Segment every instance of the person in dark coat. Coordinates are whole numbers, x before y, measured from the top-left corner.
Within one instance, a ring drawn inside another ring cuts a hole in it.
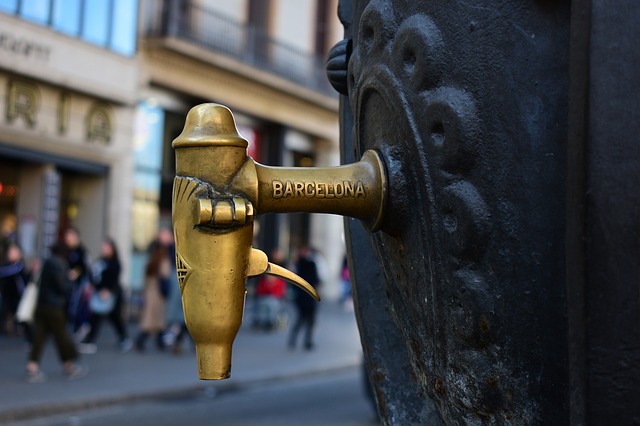
[[[88,329],[90,313],[88,304],[89,300],[89,266],[90,264],[88,252],[81,242],[79,232],[73,228],[67,228],[63,234],[63,238],[70,274],[70,278],[73,284],[67,306],[68,312],[68,319],[72,328],[78,339],[83,338]]]
[[[288,345],[290,349],[294,349],[296,345],[297,337],[300,330],[304,327],[304,349],[309,350],[314,348],[313,335],[316,320],[317,306],[317,302],[305,292],[296,286],[293,286],[293,300],[297,313],[297,317],[290,334]],[[309,247],[305,246],[300,249],[299,257],[295,265],[296,273],[314,287],[317,288],[320,283],[317,264]]]
[[[25,269],[20,248],[14,243],[8,245],[5,256],[0,266],[0,293],[1,297],[0,312],[0,322],[5,323],[7,334],[12,334],[16,332],[15,316],[21,296],[26,284]]]
[[[103,299],[114,298],[113,308],[108,312],[103,313],[91,312],[90,323],[90,331],[82,341],[78,348],[82,353],[95,353],[97,349],[95,342],[99,333],[100,327],[104,319],[108,319],[111,323],[117,334],[119,339],[119,347],[122,352],[128,352],[132,347],[132,342],[128,337],[127,331],[123,320],[122,313],[123,298],[124,294],[120,282],[120,277],[121,267],[117,249],[115,243],[112,239],[108,238],[103,241],[101,249],[101,256],[92,267],[92,280],[94,287],[93,291],[97,296]]]
[[[40,370],[39,365],[44,348],[49,335],[53,334],[59,357],[63,365],[63,372],[69,381],[85,376],[87,372],[87,368],[77,364],[78,354],[71,338],[67,332],[65,307],[71,287],[71,283],[69,275],[69,269],[66,258],[66,252],[63,246],[56,244],[51,249],[51,254],[43,264],[40,279],[37,305],[35,311],[33,327],[33,342],[26,369],[28,382],[42,382],[46,380],[45,374]]]

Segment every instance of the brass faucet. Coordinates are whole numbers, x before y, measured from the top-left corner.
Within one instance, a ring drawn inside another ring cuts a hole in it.
[[[241,324],[244,306],[246,278],[263,274],[279,276],[300,287],[319,301],[320,297],[311,285],[293,272],[269,262],[265,253],[252,247],[254,217],[258,214],[284,212],[306,212],[331,213],[359,218],[372,230],[377,230],[382,221],[386,197],[386,176],[383,164],[376,151],[366,151],[359,162],[344,166],[320,168],[293,168],[265,166],[257,163],[247,155],[248,142],[239,135],[231,110],[219,104],[203,104],[190,109],[183,131],[172,143],[176,156],[176,173],[173,190],[173,222],[176,247],[176,264],[186,324],[196,346],[199,378],[216,380],[230,378],[232,345]]]

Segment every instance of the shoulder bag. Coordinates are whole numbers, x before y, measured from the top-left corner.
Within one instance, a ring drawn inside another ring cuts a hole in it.
[[[40,282],[41,272],[42,268],[35,274],[32,275],[35,279],[30,280],[24,290],[17,308],[15,317],[18,322],[28,323],[32,323],[33,321],[38,299]]]

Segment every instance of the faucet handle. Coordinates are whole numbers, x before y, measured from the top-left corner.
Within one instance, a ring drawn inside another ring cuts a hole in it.
[[[193,212],[194,224],[212,228],[229,228],[240,225],[244,225],[253,221],[254,215],[253,205],[247,200],[243,198],[234,196],[226,198],[198,198],[195,203]]]
[[[247,276],[256,276],[264,274],[277,276],[286,280],[299,287],[315,299],[315,300],[320,301],[320,297],[314,287],[301,277],[289,270],[273,263],[269,262],[267,256],[263,251],[253,248],[252,247],[250,254],[249,263],[247,271]]]

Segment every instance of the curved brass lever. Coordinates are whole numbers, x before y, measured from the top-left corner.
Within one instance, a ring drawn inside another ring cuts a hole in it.
[[[183,131],[173,142],[176,155],[176,176],[174,180],[172,213],[176,246],[176,262],[186,324],[196,344],[199,378],[204,379],[222,379],[230,377],[232,345],[242,320],[246,278],[263,274],[278,276],[300,287],[317,300],[320,296],[309,283],[291,271],[269,262],[265,253],[252,247],[254,217],[258,214],[285,212],[313,212],[341,214],[361,219],[371,230],[378,229],[384,217],[387,181],[384,165],[377,152],[367,151],[358,163],[336,167],[314,168],[292,168],[263,166],[246,155],[247,142],[238,133],[233,116],[228,108],[217,104],[204,104],[192,108],[187,117]]]
[[[249,261],[249,268],[247,272],[248,277],[255,276],[264,274],[277,276],[286,280],[299,287],[315,299],[315,300],[320,301],[320,297],[314,287],[301,277],[294,273],[276,264],[269,262],[266,254],[260,250],[256,249],[252,249]]]

